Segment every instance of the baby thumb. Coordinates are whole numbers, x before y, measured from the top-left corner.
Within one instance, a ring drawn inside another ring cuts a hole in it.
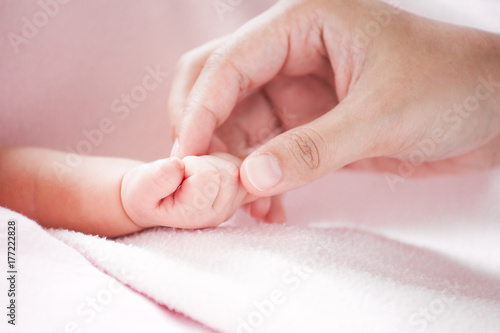
[[[182,161],[177,158],[168,158],[149,163],[143,165],[132,175],[127,179],[123,178],[127,188],[135,194],[136,198],[140,198],[145,206],[152,207],[156,207],[162,199],[168,196],[175,191],[184,178],[184,165]]]

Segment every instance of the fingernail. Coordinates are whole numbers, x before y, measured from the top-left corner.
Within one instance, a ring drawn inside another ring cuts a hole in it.
[[[277,185],[282,179],[282,173],[278,165],[277,161],[272,155],[266,154],[261,154],[250,158],[246,163],[246,167],[247,175],[248,179],[252,185],[256,188],[261,191],[265,191],[271,189]]]
[[[174,142],[170,155],[172,157],[178,157],[179,151],[180,150],[179,147],[179,143],[177,138]]]

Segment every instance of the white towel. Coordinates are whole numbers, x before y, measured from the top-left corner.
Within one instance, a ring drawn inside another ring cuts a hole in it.
[[[290,220],[287,225],[270,225],[255,223],[241,212],[226,225],[215,229],[192,231],[157,228],[114,240],[109,240],[61,230],[53,230],[52,234],[75,248],[107,273],[163,304],[217,330],[230,332],[500,332],[500,206],[497,201],[500,190],[500,169],[479,174],[463,176],[448,176],[425,179],[407,180],[393,193],[382,175],[341,171],[292,193],[285,199]]]

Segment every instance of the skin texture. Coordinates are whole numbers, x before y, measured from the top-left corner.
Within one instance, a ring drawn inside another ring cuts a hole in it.
[[[377,1],[350,0],[288,0],[282,1],[232,34],[190,51],[179,62],[173,83],[168,109],[176,144],[172,152],[173,156],[199,155],[212,151],[225,151],[245,159],[240,170],[242,181],[248,192],[258,197],[271,197],[300,186],[342,167],[358,170],[378,170],[398,178],[484,169],[500,163],[500,37],[494,34],[434,21],[411,14]],[[277,184],[268,188],[257,188],[250,180],[252,169],[250,161],[261,155],[272,156],[282,174]],[[412,172],[403,172],[401,166],[405,160],[413,166]],[[279,210],[279,201],[275,200],[269,211]]]
[[[164,159],[149,163],[125,159],[82,156],[77,165],[72,168],[60,167],[67,164],[68,154],[45,149],[17,147],[0,147],[0,205],[19,212],[35,220],[45,227],[65,228],[86,233],[112,237],[119,236],[156,226],[164,226],[193,229],[217,226],[231,217],[240,206],[256,199],[247,194],[239,179],[240,160],[230,155],[220,153],[209,156]],[[267,214],[268,207],[263,207],[261,214]]]
[[[214,227],[230,218],[245,200],[247,194],[239,180],[239,170],[240,160],[227,154],[215,154],[218,156],[186,157],[181,160],[174,158],[161,160],[134,168],[125,173],[121,188],[121,196],[124,208],[129,217],[141,228],[146,228],[159,225],[190,229],[199,228]]]

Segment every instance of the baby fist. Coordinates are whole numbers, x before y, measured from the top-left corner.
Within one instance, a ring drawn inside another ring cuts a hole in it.
[[[214,156],[205,156],[199,157],[189,156],[181,160],[174,158],[165,159],[141,165],[126,172],[122,181],[121,196],[124,209],[132,221],[140,227],[145,228],[156,226],[167,226],[192,229],[216,226],[228,219],[244,201],[247,194],[240,182],[238,168],[240,160],[224,153],[223,158]]]

